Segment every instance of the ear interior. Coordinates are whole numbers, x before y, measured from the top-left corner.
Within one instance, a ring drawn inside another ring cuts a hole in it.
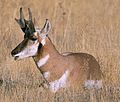
[[[51,25],[48,19],[46,19],[46,21],[43,28],[42,28],[41,32],[46,34],[47,33],[50,31],[51,27]]]

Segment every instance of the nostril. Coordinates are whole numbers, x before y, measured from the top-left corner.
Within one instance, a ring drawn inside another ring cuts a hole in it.
[[[11,51],[11,55],[13,56],[17,53],[15,51]]]

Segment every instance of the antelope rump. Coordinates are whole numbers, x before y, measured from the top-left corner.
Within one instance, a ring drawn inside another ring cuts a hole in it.
[[[92,55],[85,53],[76,53],[68,52],[61,54],[57,51],[54,45],[51,41],[49,37],[49,32],[51,28],[51,25],[48,19],[46,19],[45,23],[42,29],[36,28],[32,20],[32,14],[30,9],[28,9],[29,15],[29,20],[24,19],[24,14],[23,16],[22,8],[20,8],[20,19],[15,19],[24,33],[24,39],[16,48],[12,50],[11,54],[14,58],[15,60],[19,60],[24,58],[31,57],[33,58],[37,66],[43,76],[45,83],[41,84],[43,86],[49,89],[50,91],[55,92],[62,88],[73,87],[77,87],[82,86],[89,89],[93,88],[98,89],[100,89],[102,86],[102,72],[101,72],[99,63],[96,60]],[[47,82],[47,86],[46,84]]]

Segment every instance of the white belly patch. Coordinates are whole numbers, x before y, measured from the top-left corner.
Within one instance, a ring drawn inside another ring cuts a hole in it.
[[[68,70],[66,71],[65,72],[60,78],[60,79],[54,81],[49,83],[50,85],[50,87],[49,87],[52,92],[55,92],[61,88],[62,88],[66,87],[67,83],[67,79],[69,75],[69,71]]]
[[[89,89],[96,88],[94,89],[98,89],[102,88],[102,80],[88,80],[86,81],[85,82],[85,87]]]
[[[48,78],[50,76],[50,72],[47,72],[43,73],[44,78]]]

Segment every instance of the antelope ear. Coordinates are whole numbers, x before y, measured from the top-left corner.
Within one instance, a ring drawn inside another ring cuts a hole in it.
[[[48,19],[47,18],[43,28],[41,29],[41,33],[46,34],[48,34],[51,28],[51,25]]]

